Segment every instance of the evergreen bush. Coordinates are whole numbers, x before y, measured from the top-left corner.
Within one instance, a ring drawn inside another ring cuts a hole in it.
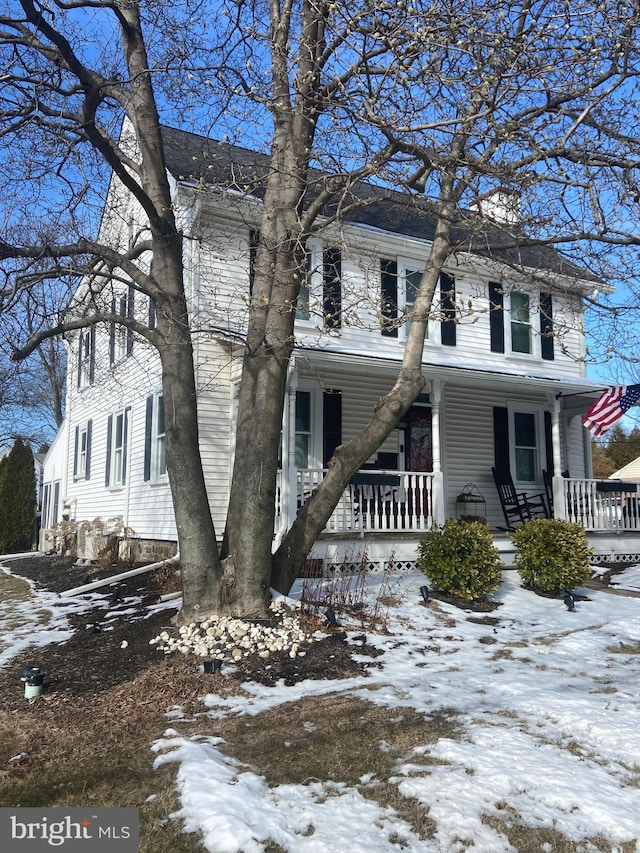
[[[36,485],[33,454],[28,444],[24,443],[21,439],[17,439],[8,455],[0,461],[0,553],[16,553],[32,549],[35,533],[36,505]]]
[[[440,591],[468,601],[480,598],[497,590],[501,581],[502,562],[487,526],[480,522],[463,522],[451,519],[442,526],[436,525],[421,537],[417,566],[420,571],[427,575],[434,587]]]
[[[513,533],[513,541],[518,551],[515,560],[520,576],[527,585],[549,592],[558,592],[580,586],[590,577],[591,571],[589,557],[593,550],[589,547],[585,530],[581,525],[563,520],[538,518],[529,521]]]

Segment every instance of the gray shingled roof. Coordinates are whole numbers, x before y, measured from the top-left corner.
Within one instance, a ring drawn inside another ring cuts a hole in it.
[[[162,127],[167,169],[178,181],[200,183],[241,192],[258,198],[262,197],[269,168],[268,155],[173,128]],[[344,219],[393,233],[431,241],[435,232],[436,219],[428,200],[421,196],[393,191],[359,181],[349,191],[351,201],[357,202],[356,207],[350,205]],[[578,267],[551,245],[526,243],[525,238],[515,247],[513,232],[503,229],[488,220],[478,230],[478,216],[469,212],[469,227],[455,226],[455,242],[481,244],[491,247],[484,251],[475,251],[512,266],[542,270],[590,281],[597,281],[592,274]],[[313,183],[327,176],[318,170],[310,170],[309,198],[313,197]]]

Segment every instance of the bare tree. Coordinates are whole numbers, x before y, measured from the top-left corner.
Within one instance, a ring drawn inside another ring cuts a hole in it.
[[[50,206],[50,175],[65,180],[67,241],[18,240],[31,213],[17,192],[0,243],[7,276],[6,301],[20,288],[30,288],[32,266],[47,257],[61,276],[84,275],[83,309],[36,333],[15,355],[25,357],[48,336],[95,324],[124,323],[157,349],[162,363],[168,467],[179,534],[184,582],[183,618],[224,609],[247,614],[264,613],[270,583],[287,590],[352,475],[390,433],[423,386],[421,350],[439,272],[451,254],[486,255],[527,270],[526,248],[556,242],[595,270],[602,257],[585,258],[585,246],[630,244],[634,237],[627,218],[637,192],[637,143],[629,133],[627,116],[637,94],[638,12],[633,3],[470,2],[459,8],[441,2],[336,4],[319,0],[177,4],[108,0],[3,2],[0,35],[4,88],[0,96],[0,140],[28,159],[28,180],[21,183]],[[362,199],[359,182],[369,178],[399,186],[436,220],[431,252],[420,287],[399,378],[359,437],[337,450],[325,476],[271,560],[278,450],[288,363],[294,346],[295,307],[304,273],[306,240],[319,228],[319,216],[340,222]],[[240,133],[269,147],[239,400],[235,463],[221,565],[199,458],[192,345],[184,290],[180,238],[164,163],[158,104],[169,112],[168,96],[177,94],[216,135]],[[126,248],[98,242],[78,227],[93,184],[104,187],[103,165],[144,210],[149,230]],[[105,284],[120,276],[156,304],[156,328],[113,314],[100,296]],[[498,184],[520,193],[523,215],[517,224],[497,229],[469,211],[469,203]],[[126,114],[133,135],[131,148],[120,145],[117,129]],[[97,60],[94,44],[107,27],[114,37]],[[148,33],[161,34],[172,14],[167,39],[144,41]],[[157,102],[152,84],[166,95]]]

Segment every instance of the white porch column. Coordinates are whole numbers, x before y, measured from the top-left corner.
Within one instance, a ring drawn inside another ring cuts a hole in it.
[[[282,452],[282,490],[282,517],[286,522],[286,529],[290,528],[297,514],[297,468],[295,462],[295,433],[296,395],[298,384],[298,373],[295,356],[292,356],[288,370],[283,423]]]
[[[433,521],[440,525],[444,523],[446,513],[444,484],[441,460],[441,420],[440,416],[442,395],[442,381],[433,379],[431,383],[432,438],[433,486]]]
[[[559,395],[554,395],[552,415],[552,449],[554,473],[552,482],[553,496],[554,517],[561,519],[566,519],[566,513],[564,491],[564,479],[561,474],[562,468],[561,443],[560,436],[560,424],[561,402]]]

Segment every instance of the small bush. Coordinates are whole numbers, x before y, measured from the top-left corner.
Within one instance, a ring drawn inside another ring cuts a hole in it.
[[[422,536],[419,546],[418,569],[426,574],[437,590],[454,595],[466,601],[471,601],[496,591],[500,585],[502,564],[498,550],[493,543],[493,539],[486,525],[480,522],[462,522],[450,519],[442,526],[436,525]]]
[[[590,577],[591,571],[589,556],[593,551],[589,546],[584,528],[579,524],[558,519],[545,519],[541,518],[528,521],[513,534],[513,541],[518,551],[515,560],[520,575],[526,584],[549,592],[557,592],[567,589],[572,589],[582,584]]]

